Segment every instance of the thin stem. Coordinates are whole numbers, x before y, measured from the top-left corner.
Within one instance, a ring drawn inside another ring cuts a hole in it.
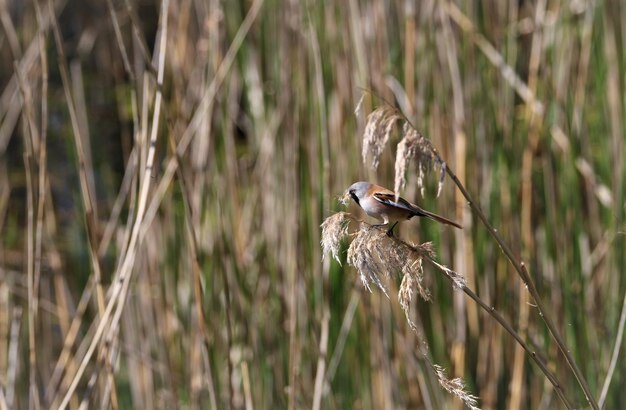
[[[321,323],[321,335],[319,345],[320,354],[318,360],[314,388],[314,395],[312,407],[312,410],[319,410],[321,407],[321,403],[323,395],[326,364],[328,346],[329,332],[330,311],[325,307]]]
[[[473,300],[500,324],[517,342],[527,353],[530,357],[539,367],[554,387],[557,394],[565,406],[569,409],[574,408],[565,395],[563,389],[562,385],[557,378],[547,367],[545,363],[541,360],[539,355],[526,343],[520,335],[493,306],[490,306],[482,300],[479,296],[466,286],[460,286],[461,290]],[[447,270],[430,256],[424,255],[427,260],[441,271],[451,282],[456,283]],[[399,243],[417,252],[421,252],[417,248],[402,240],[394,237],[393,239]]]
[[[106,340],[110,340],[116,332],[119,321],[126,299],[126,295],[132,276],[134,263],[138,248],[144,237],[141,230],[145,215],[155,159],[158,123],[158,119],[160,115],[161,93],[157,87],[157,95],[155,101],[152,128],[145,172],[141,181],[137,211],[131,231],[131,235],[126,254],[121,260],[115,275],[117,278],[110,288],[110,297],[105,309],[100,316],[98,325],[88,348],[59,406],[52,406],[63,409],[67,407],[96,348],[102,339],[107,326],[109,330]],[[167,20],[169,0],[163,0],[162,4],[161,39],[157,82],[162,84],[165,61],[165,40],[167,36]],[[58,24],[54,24],[55,29],[55,37],[60,43],[60,35]],[[94,262],[97,262],[97,250],[95,247],[94,258]],[[112,317],[114,308],[116,312]],[[53,4],[49,0],[49,5]]]
[[[180,167],[177,165],[176,170],[181,189],[183,193],[182,197],[185,215],[185,222],[191,257],[195,305],[197,317],[197,321],[207,352],[210,348],[210,336],[206,324],[206,319],[202,305],[203,297],[201,278],[202,273],[198,253],[198,248],[196,232],[193,225],[193,214],[190,202],[191,194],[191,190],[190,185]],[[229,295],[227,292],[225,296],[226,304],[226,312],[228,320],[227,325],[227,332],[229,351],[228,359],[229,393],[231,408],[233,408],[232,400],[233,396],[232,378],[233,368],[230,358],[230,353],[232,346],[232,334],[230,318],[230,300]],[[168,123],[169,135],[168,141],[171,154],[180,165],[185,160],[178,154],[173,130]],[[210,365],[205,370],[211,372]],[[228,289],[228,283],[225,283],[225,289]],[[222,278],[226,281],[226,276]]]
[[[523,281],[532,297],[541,317],[544,321],[548,329],[562,353],[563,353],[570,368],[573,372],[579,384],[583,390],[588,402],[594,409],[598,410],[599,408],[582,373],[578,367],[570,351],[566,346],[564,341],[553,322],[550,316],[546,315],[546,309],[523,261],[518,261],[509,247],[500,236],[497,231],[489,222],[477,203],[473,199],[451,169],[447,166],[447,173],[462,193],[467,200],[470,207],[483,223],[490,234],[498,244]]]
[[[603,409],[605,402],[607,396],[610,383],[611,382],[616,365],[624,333],[624,327],[626,320],[626,294],[625,292],[623,303],[622,310],[618,327],[618,331],[616,337],[613,351],[608,371],[604,382],[599,399],[599,406]]]
[[[68,109],[72,127],[72,132],[77,158],[81,194],[85,215],[85,223],[90,260],[92,266],[96,289],[96,299],[99,318],[103,316],[106,308],[105,293],[102,282],[101,267],[97,251],[97,240],[98,223],[93,195],[93,190],[89,182],[89,175],[93,173],[90,163],[87,159],[83,143],[86,137],[82,134],[77,112],[77,104],[71,90],[71,82],[60,29],[57,17],[54,13],[53,2],[49,0],[48,4],[51,17],[51,26],[58,55],[58,65]],[[107,378],[112,384],[111,395],[113,404],[117,403],[113,369],[106,365]],[[106,347],[104,344],[100,352],[100,359],[105,360],[108,354]]]
[[[448,167],[448,173],[468,201],[471,208],[479,217],[488,229],[490,234],[499,245],[526,285],[535,302],[540,314],[561,351],[564,355],[568,364],[584,392],[589,405],[594,409],[599,409],[598,405],[593,396],[586,381],[559,333],[550,318],[545,315],[545,310],[532,281],[522,261],[518,261],[507,246],[487,220],[485,216],[453,172]],[[471,38],[492,63],[500,69],[503,76],[524,100],[535,114],[542,115],[544,111],[544,106],[536,97],[532,89],[520,79],[510,67],[505,63],[503,58],[486,38],[476,31],[474,25],[453,2],[444,2],[444,9],[464,32],[471,34]],[[438,152],[434,153],[439,157]]]

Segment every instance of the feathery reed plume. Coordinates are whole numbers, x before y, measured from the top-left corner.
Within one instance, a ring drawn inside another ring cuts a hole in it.
[[[368,116],[363,138],[362,157],[363,163],[367,163],[368,159],[371,155],[371,168],[376,169],[379,164],[380,157],[389,139],[394,126],[399,121],[404,122],[402,133],[403,137],[397,146],[395,166],[395,178],[394,189],[398,197],[406,184],[406,174],[411,161],[415,161],[417,172],[417,184],[420,189],[421,195],[424,196],[424,179],[433,169],[438,168],[439,174],[437,197],[441,194],[446,173],[446,164],[436,151],[429,140],[416,130],[405,117],[394,108],[387,104],[371,112]],[[358,106],[354,113],[359,113],[362,107]]]
[[[405,317],[411,329],[417,334],[418,330],[417,326],[413,322],[410,317],[410,303],[415,289],[423,299],[430,302],[430,291],[424,287],[422,282],[423,278],[423,270],[422,257],[417,257],[414,262],[406,265],[408,268],[403,274],[402,280],[398,294],[398,300],[405,314]],[[420,339],[424,340],[421,336]]]
[[[452,282],[455,289],[459,290],[463,290],[467,286],[467,282],[465,277],[457,272],[451,269],[444,265],[437,263],[433,258],[429,258],[430,262],[437,267],[442,271],[449,277]]]
[[[402,262],[401,271],[403,278],[399,293],[399,301],[408,316],[408,311],[409,303],[415,290],[417,291],[421,298],[427,301],[431,300],[430,291],[423,285],[423,257],[434,257],[434,251],[430,242],[414,245],[414,248],[402,247],[395,247],[396,253],[399,257],[399,262]]]
[[[431,296],[429,290],[423,286],[423,266],[421,257],[416,257],[412,263],[407,263],[403,268],[403,277],[398,295],[399,302],[407,314],[410,301],[415,290],[417,290],[419,294],[424,300],[429,301]]]
[[[446,171],[446,164],[435,152],[429,140],[421,134],[406,121],[403,128],[403,138],[397,146],[396,160],[395,165],[395,180],[394,189],[397,196],[404,188],[406,184],[406,173],[411,160],[415,161],[417,168],[417,184],[420,189],[422,196],[424,196],[424,178],[429,172],[435,168],[439,168],[439,179],[437,193],[438,198],[442,190]]]
[[[448,379],[445,374],[445,369],[440,366],[436,364],[432,364],[440,384],[445,390],[461,399],[471,410],[478,409],[477,404],[477,397],[470,394],[465,390],[465,384],[461,378]]]
[[[354,235],[348,250],[348,263],[357,269],[361,280],[365,288],[371,292],[371,283],[375,284],[389,299],[389,296],[380,276],[381,274],[387,277],[397,274],[402,274],[402,279],[398,294],[398,300],[404,312],[409,327],[422,339],[415,324],[411,320],[409,315],[410,303],[416,291],[425,301],[430,301],[430,292],[423,284],[423,259],[425,258],[435,266],[443,271],[454,283],[454,288],[463,290],[465,286],[465,279],[459,274],[434,260],[435,254],[431,241],[421,244],[410,244],[386,235],[385,230],[362,222],[358,230]],[[322,230],[322,246],[325,254],[330,253],[339,261],[338,253],[341,240],[346,237],[350,236],[348,232],[348,220],[357,220],[353,216],[345,212],[339,212],[330,216],[321,224]],[[426,361],[430,364],[437,376],[438,381],[445,390],[458,397],[471,409],[476,409],[476,397],[465,391],[465,386],[462,380],[457,378],[451,380],[446,377],[442,367],[432,363],[425,352],[423,353]]]
[[[378,286],[389,299],[388,293],[379,276],[379,271],[388,276],[390,271],[385,256],[389,248],[384,239],[385,234],[382,231],[372,227],[368,224],[362,223],[360,229],[356,234],[348,250],[348,263],[356,268],[359,273],[361,281],[366,289],[371,292],[370,282],[372,282]]]
[[[402,118],[395,109],[388,106],[383,106],[378,108],[368,115],[363,137],[362,158],[365,164],[368,158],[368,154],[371,154],[371,166],[374,170],[378,167],[381,154],[388,141],[394,126],[396,122]]]
[[[407,308],[413,293],[416,289],[423,299],[430,300],[430,293],[423,285],[423,278],[422,257],[432,258],[434,254],[431,243],[411,246],[396,246],[395,242],[388,237],[384,231],[368,224],[362,223],[351,244],[348,251],[348,263],[356,268],[365,287],[371,291],[370,283],[374,283],[389,297],[380,277],[379,272],[388,278],[397,273],[403,275],[403,285],[400,290],[402,306]]]
[[[326,254],[331,253],[333,258],[340,264],[339,253],[341,242],[348,234],[348,223],[351,216],[345,212],[339,212],[330,216],[321,224],[322,234],[321,244],[323,249],[323,258]]]

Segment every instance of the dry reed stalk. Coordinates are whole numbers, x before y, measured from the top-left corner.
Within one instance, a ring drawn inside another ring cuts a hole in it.
[[[611,14],[611,6],[606,6],[602,18],[604,29],[604,52],[607,64],[606,83],[606,99],[610,123],[611,147],[610,145],[612,176],[612,189],[615,199],[613,206],[613,215],[619,215],[623,211],[624,195],[626,194],[623,182],[624,178],[625,162],[623,156],[625,146],[624,141],[625,130],[623,122],[624,102],[622,93],[620,97],[620,90],[623,90],[623,72],[620,74],[619,53],[619,33],[615,20]],[[620,287],[616,285],[609,287],[615,291]],[[615,300],[619,300],[619,295],[613,295]],[[624,25],[622,21],[622,30]]]
[[[8,208],[11,189],[11,185],[9,179],[7,167],[6,160],[0,158],[0,231],[4,231],[7,212]],[[0,260],[1,266],[5,266],[4,255],[4,250],[0,250]]]
[[[207,104],[212,107],[218,92],[231,68],[238,52],[253,23],[256,19],[265,0],[255,0],[245,17],[233,39],[211,82],[204,92],[198,106],[202,107]],[[168,162],[151,201],[146,212],[144,232],[152,222],[159,208],[162,199],[170,185],[178,164],[177,158],[171,158]],[[204,120],[205,113],[212,111],[209,109],[198,109],[195,112],[178,143],[176,150],[178,156],[183,156],[201,124]]]
[[[43,18],[38,2],[35,2],[35,8],[38,27],[38,36],[39,54],[41,70],[41,106],[40,111],[41,125],[38,133],[39,137],[38,146],[38,179],[36,228],[35,229],[35,250],[34,283],[35,311],[38,303],[42,259],[44,212],[46,204],[48,185],[47,146],[48,116],[48,65],[46,47],[46,39]],[[34,124],[30,127],[37,127]]]
[[[285,297],[287,301],[289,345],[288,370],[289,374],[288,399],[288,409],[294,410],[297,404],[297,400],[302,394],[302,385],[312,385],[314,381],[304,379],[301,370],[302,363],[303,341],[301,329],[301,318],[299,313],[305,306],[299,295],[303,293],[304,283],[298,273],[299,258],[298,251],[298,234],[299,212],[303,200],[299,194],[299,175],[291,170],[296,170],[300,159],[300,135],[298,131],[299,118],[287,118],[282,125],[286,133],[294,137],[283,140],[281,167],[274,167],[274,181],[276,190],[272,192],[275,196],[283,195],[291,201],[278,201],[280,213],[275,213],[276,222],[284,224],[280,231],[279,253],[282,267],[281,271],[283,280],[287,287]],[[297,61],[303,59],[297,48],[288,59],[283,60],[280,69],[281,86],[278,96],[278,105],[287,105],[292,99],[289,89],[292,83],[290,79],[293,72],[293,66],[288,60]],[[298,9],[295,2],[290,9],[291,13],[298,14]],[[265,178],[271,178],[271,174],[267,174]]]
[[[124,41],[123,40],[119,22],[112,0],[107,0],[107,8],[113,25],[115,36],[119,51],[120,51],[125,71],[129,76],[133,84],[135,82],[135,78],[134,73],[132,69]],[[134,25],[135,21],[131,20]],[[130,7],[128,3],[127,2],[127,6]]]
[[[143,34],[139,18],[132,6],[129,0],[124,0],[126,7],[127,16],[130,17],[131,25],[138,50],[142,58],[145,65],[143,69],[148,71],[155,77],[157,77],[157,70],[153,65],[151,59],[151,53],[149,52],[149,48]],[[141,72],[141,76],[143,76],[144,72]]]
[[[350,37],[352,41],[356,62],[356,72],[352,74],[357,84],[368,84],[370,76],[368,68],[368,62],[364,40],[365,36],[363,34],[362,20],[360,17],[359,2],[356,0],[348,0],[349,20]]]
[[[325,374],[329,333],[330,312],[325,309],[321,323],[321,335],[319,345],[320,353],[318,357],[317,367],[314,388],[312,407],[313,410],[319,410],[321,407],[321,403],[323,395],[324,389]]]
[[[348,305],[346,309],[343,317],[339,335],[338,335],[337,340],[333,349],[333,353],[329,361],[328,368],[325,377],[325,390],[328,390],[330,385],[332,382],[345,347],[346,340],[348,336],[360,298],[360,292],[353,288]]]
[[[156,56],[158,62],[157,83],[154,109],[150,131],[150,135],[144,177],[140,182],[140,193],[138,207],[137,219],[134,223],[133,230],[129,247],[131,251],[138,253],[144,238],[140,238],[137,242],[137,246],[133,246],[133,238],[138,238],[142,219],[144,216],[150,188],[152,184],[151,178],[154,171],[155,157],[161,109],[162,97],[161,87],[163,83],[167,36],[168,30],[169,4],[169,0],[164,0],[161,5],[161,13],[159,47]],[[128,273],[123,280],[115,312],[112,317],[108,333],[104,336],[105,344],[110,346],[116,340],[118,333],[120,319],[123,312],[130,286],[133,270],[131,265],[134,265],[136,254],[130,258]],[[124,273],[120,272],[121,280]],[[115,301],[113,297],[110,300]]]
[[[114,340],[112,345],[108,346],[108,357],[104,357],[104,364],[107,368],[108,377],[104,382],[101,393],[102,399],[100,406],[101,410],[111,409],[115,410],[119,409],[119,406],[117,396],[117,390],[115,386],[115,380],[112,376],[115,370],[114,365],[117,361],[119,353],[119,338]],[[90,401],[89,396],[87,394],[85,402],[87,406]],[[97,373],[95,370],[92,376],[97,377]]]
[[[614,346],[606,376],[602,386],[601,392],[598,401],[599,408],[604,408],[604,404],[607,396],[609,387],[613,378],[616,365],[619,357],[620,347],[623,343],[624,329],[626,321],[626,292],[624,296],[621,312],[616,335]]]
[[[70,77],[70,71],[67,64],[63,43],[57,18],[54,14],[52,1],[48,0],[48,4],[51,15],[51,26],[58,54],[58,62],[66,100],[71,120],[72,129],[78,162],[78,172],[80,181],[81,195],[85,212],[85,221],[87,236],[88,248],[90,252],[90,259],[95,280],[96,298],[99,315],[103,316],[106,304],[102,279],[101,265],[98,256],[97,246],[98,242],[97,236],[98,228],[97,214],[94,200],[93,173],[89,152],[89,146],[85,147],[88,136],[85,136],[86,125],[84,101],[77,101],[76,89],[73,94],[71,87],[73,83]],[[101,345],[99,360],[105,360],[107,353],[106,345]],[[106,365],[108,380],[113,380],[114,376],[110,368]],[[116,396],[116,389],[111,389],[112,396]],[[117,402],[114,397],[113,402]]]
[[[584,19],[581,32],[581,46],[580,57],[578,61],[578,68],[576,81],[573,108],[572,109],[572,131],[573,135],[580,135],[581,131],[583,118],[582,111],[584,106],[586,95],[586,86],[588,77],[592,44],[592,35],[596,2],[595,0],[587,2],[584,14]]]
[[[242,380],[244,393],[245,403],[245,410],[253,410],[253,403],[251,391],[250,377],[249,374],[248,365],[246,361],[242,361],[241,366]]]
[[[535,253],[532,231],[532,216],[533,184],[532,175],[535,152],[539,143],[539,134],[543,121],[541,113],[535,113],[530,105],[527,105],[528,115],[530,124],[527,144],[522,155],[521,196],[521,218],[520,222],[521,230],[522,254],[525,259]],[[535,7],[534,26],[528,68],[528,88],[533,95],[537,94],[538,75],[543,46],[543,27],[547,4],[547,0],[540,0]],[[509,384],[509,388],[511,399],[509,403],[509,409],[515,409],[523,406],[524,386],[525,371],[524,366],[524,350],[517,345],[514,355],[512,372],[513,376]],[[519,287],[518,314],[519,318],[518,327],[520,334],[525,338],[529,323],[530,309],[528,294],[524,289],[524,284],[520,282]]]
[[[143,305],[151,306],[150,315],[154,317],[153,333],[147,336],[154,341],[156,346],[151,349],[146,348],[145,357],[150,358],[150,351],[156,348],[158,363],[161,363],[159,376],[164,382],[165,387],[159,390],[153,389],[149,393],[152,400],[159,402],[160,391],[167,394],[167,406],[178,408],[181,398],[180,388],[176,382],[176,363],[171,359],[169,346],[176,342],[174,336],[182,331],[180,322],[175,316],[167,300],[171,298],[171,292],[166,292],[159,298],[148,298]],[[148,296],[148,290],[156,288],[163,285],[163,278],[160,274],[160,267],[158,263],[160,252],[166,245],[161,236],[156,236],[157,240],[147,241],[148,249],[146,261],[149,267],[149,274],[144,282],[146,291],[140,293]],[[203,377],[210,377],[210,367],[206,373]],[[160,229],[166,236],[165,229]],[[140,320],[144,315],[139,315]],[[203,364],[199,360],[198,365]],[[152,331],[148,326],[147,330]]]
[[[65,407],[83,373],[99,339],[103,336],[106,323],[111,316],[118,300],[116,314],[111,319],[112,325],[118,322],[127,290],[130,282],[132,264],[134,259],[137,245],[144,237],[158,207],[164,191],[170,183],[172,174],[175,170],[177,161],[170,161],[165,174],[144,216],[144,209],[146,209],[147,191],[152,171],[152,164],[154,160],[154,145],[152,142],[148,155],[142,176],[142,184],[137,215],[134,223],[130,240],[127,250],[119,265],[117,277],[120,279],[112,286],[110,300],[93,337],[91,344],[84,357],[60,406]],[[212,101],[232,63],[236,52],[259,11],[263,0],[258,0],[252,5],[214,79],[203,96],[203,100]],[[184,152],[189,141],[193,135],[197,123],[202,119],[198,112],[187,129],[177,148],[180,153]],[[161,52],[157,91],[157,101],[160,101],[160,85],[162,78],[164,52]],[[152,131],[156,132],[156,123],[153,123]],[[155,118],[158,118],[158,109],[155,109]],[[165,39],[160,43],[164,45]],[[152,139],[154,141],[154,133]]]
[[[9,409],[3,389],[0,389],[0,410],[7,410]]]
[[[217,402],[217,395],[215,391],[215,385],[213,379],[212,373],[209,369],[207,372],[208,379],[206,383],[209,394],[209,401],[211,404],[213,409],[218,409]],[[203,363],[205,368],[210,369],[210,363],[208,357],[208,353],[206,349],[203,349]]]
[[[8,358],[6,378],[4,389],[7,406],[9,409],[15,408],[16,393],[15,391],[16,381],[19,369],[19,346],[19,335],[22,322],[22,309],[20,306],[16,306],[12,309],[13,313],[11,321],[9,345],[8,346]]]
[[[415,88],[416,68],[415,70],[417,33],[416,26],[416,4],[412,2],[408,1],[404,3],[405,12],[404,39],[404,53],[405,57],[404,78],[403,82],[406,93],[405,103],[406,108],[405,112],[412,117],[415,113]]]
[[[63,347],[61,351],[51,376],[46,385],[45,392],[45,403],[52,403],[53,399],[61,388],[67,387],[61,384],[63,375],[67,372],[69,374],[73,373],[75,369],[75,363],[72,359],[71,351],[79,335],[80,328],[85,313],[92,295],[93,285],[93,280],[91,276],[89,281],[85,287],[76,307],[72,321],[68,329],[64,332],[65,336],[63,343]],[[57,293],[66,293],[62,291]]]
[[[85,183],[87,197],[95,198],[95,181],[91,151],[91,146],[81,67],[76,61],[72,61],[69,66],[69,78],[71,82],[74,100],[76,128],[80,133],[74,138],[79,138],[81,142],[81,147],[77,146],[79,163],[83,163],[84,180],[81,184]],[[106,381],[100,382],[99,387],[103,396],[102,403],[102,408],[110,408],[114,410],[118,408],[117,390],[115,386],[113,367],[109,358],[116,353],[110,347],[115,343],[107,343],[103,348],[101,356],[106,372]],[[98,225],[98,215],[97,200],[89,200],[91,208],[86,207],[87,226],[92,225],[91,231],[88,227],[88,235],[92,235],[89,241],[91,258],[96,260],[94,272],[97,284],[102,282],[102,275],[99,271],[100,267],[98,250],[100,241],[97,233],[100,229]],[[96,285],[96,293],[99,313],[103,313],[105,301],[103,297],[104,284],[100,286]],[[97,376],[91,380],[97,381]]]
[[[199,406],[204,377],[202,368],[204,363],[202,354],[204,346],[204,336],[196,329],[192,327],[190,330],[192,343],[189,350],[189,356],[188,360],[189,372],[190,409],[195,410],[201,409]]]
[[[100,243],[98,247],[98,257],[100,258],[104,257],[115,232],[120,222],[119,218],[133,184],[137,177],[137,147],[135,146],[132,150],[128,159],[121,185],[113,205],[108,221],[105,226]]]
[[[194,228],[194,218],[190,202],[191,192],[188,181],[186,181],[185,175],[179,166],[183,163],[183,159],[178,153],[175,141],[173,137],[173,133],[170,133],[170,138],[168,138],[171,154],[175,157],[179,165],[176,170],[182,193],[183,204],[185,213],[185,223],[192,267],[193,283],[197,321],[202,336],[208,350],[212,339],[206,326],[206,319],[203,308],[203,296],[201,276],[202,273],[198,256],[197,232]],[[231,409],[233,406],[232,374],[233,370],[229,354],[228,362],[229,364],[229,394]],[[227,328],[229,351],[231,351],[231,345],[232,331],[230,323],[231,319],[228,317]],[[226,293],[226,308],[227,316],[230,315],[230,295]],[[225,293],[228,292],[228,286],[227,279],[224,275],[221,279],[225,281]],[[211,372],[210,368],[207,368],[207,372]]]
[[[0,97],[0,119],[3,119],[0,129],[0,153],[5,153],[10,138],[20,114],[22,108],[17,100],[19,96],[19,89],[16,71],[12,75]],[[14,50],[20,53],[21,58],[15,58],[19,66],[19,72],[25,75],[29,75],[37,58],[42,56],[41,51],[41,36],[36,36],[30,43],[26,50],[22,55],[18,45]],[[39,32],[43,32],[47,30],[50,17],[45,13],[38,18]],[[47,85],[46,79],[47,73],[45,57],[42,61],[42,96],[46,95],[45,89]],[[56,12],[60,13],[65,7],[66,1],[58,1],[55,7]],[[42,101],[43,114],[47,113],[46,102]],[[42,125],[46,125],[47,117],[42,119]],[[34,9],[39,10],[38,5]]]
[[[169,315],[167,304],[162,296],[150,296],[151,290],[164,285],[158,271],[158,256],[163,246],[160,235],[154,235],[152,239],[145,239],[144,251],[137,262],[138,271],[146,274],[139,274],[133,287],[132,295],[129,299],[120,321],[120,330],[125,346],[137,346],[132,352],[133,357],[127,353],[128,366],[135,364],[129,371],[129,379],[131,379],[136,405],[145,408],[154,408],[159,403],[160,407],[177,408],[179,395],[171,380],[175,373],[168,356],[164,352],[172,342],[170,336],[176,327]],[[153,232],[163,232],[155,226]],[[159,395],[160,389],[165,394]]]
[[[310,14],[311,10],[307,7],[307,20],[309,32],[311,54],[313,59],[315,79],[315,90],[317,98],[317,110],[320,124],[319,143],[311,138],[309,159],[312,163],[321,156],[322,160],[322,176],[321,181],[312,175],[312,179],[314,195],[320,195],[323,199],[321,205],[322,209],[328,209],[330,205],[330,196],[328,189],[331,185],[329,135],[329,125],[326,102],[327,98],[324,85],[324,76],[322,62],[322,55],[315,26]],[[329,281],[330,261],[322,261],[321,265],[316,266],[316,288],[321,288],[322,305],[321,310],[319,353],[315,377],[312,406],[312,410],[320,410],[326,390],[326,373],[328,366],[329,325],[331,308],[329,302],[330,298]],[[319,209],[314,208],[310,214],[312,218],[311,225],[315,225],[318,220],[313,218],[321,213]],[[318,265],[320,259],[319,257],[312,258]],[[320,241],[321,237],[315,237],[316,241]],[[315,228],[314,233],[319,232]],[[314,247],[316,251],[320,248]]]
[[[59,253],[55,246],[48,241],[49,252],[53,277],[52,283],[54,298],[57,303],[56,311],[56,315],[61,332],[60,337],[60,341],[65,350],[65,344],[63,344],[70,332],[71,328],[71,320],[82,318],[81,305],[81,301],[83,302],[83,309],[86,308],[87,304],[91,297],[91,293],[83,300],[81,300],[75,309],[73,305],[74,301],[69,295],[69,287],[65,277],[62,273],[63,267]],[[51,355],[50,362],[51,365],[48,374],[44,398],[47,406],[51,403],[51,394],[47,388],[53,380],[58,364],[56,358],[60,356],[58,350]],[[77,367],[77,363],[71,359],[63,363],[63,368],[71,371]],[[49,220],[49,215],[53,215],[50,211],[52,201],[48,198],[46,212]],[[53,227],[47,227],[47,237],[55,237],[51,231]],[[70,319],[70,315],[74,315],[72,319]],[[90,288],[88,282],[87,286]]]
[[[468,201],[469,205],[486,227],[489,233],[499,245],[521,278],[534,300],[542,318],[553,336],[559,348],[565,356],[570,367],[576,376],[577,380],[585,392],[588,392],[588,387],[570,352],[566,347],[562,339],[550,317],[545,315],[545,310],[532,280],[526,269],[524,262],[519,262],[514,256],[511,250],[501,238],[499,234],[488,221],[478,205],[473,199],[452,171],[448,168],[448,174],[453,180]],[[567,402],[565,397],[562,392],[561,384],[556,381],[551,379],[557,393],[567,407]],[[595,409],[593,397],[589,394],[586,398]],[[533,358],[535,353],[525,349]]]
[[[202,123],[204,110],[211,112],[215,97],[224,80],[245,37],[249,31],[261,8],[263,1],[257,0],[252,5],[235,36],[231,45],[219,67],[213,79],[207,88],[199,104],[200,109],[196,111],[192,120],[180,140],[178,146],[174,146],[174,141],[170,139],[174,160],[169,162],[164,176],[158,188],[167,187],[172,174],[178,171],[179,179],[183,187],[185,207],[187,218],[189,236],[193,255],[194,289],[196,297],[196,307],[207,349],[210,345],[210,338],[205,325],[204,314],[202,308],[202,295],[200,279],[200,268],[197,261],[197,246],[195,232],[192,225],[193,217],[187,198],[191,198],[190,190],[185,182],[184,175],[178,170],[184,154],[192,136],[196,134],[196,130]],[[232,384],[233,366],[230,355],[232,348],[232,326],[230,292],[228,278],[223,269],[221,269],[225,295],[227,321],[227,344],[229,354],[227,358],[228,368],[228,378],[229,404],[232,409],[235,405],[234,401],[235,397]],[[151,217],[150,209],[157,210],[159,203],[154,200],[162,197],[156,194],[148,212],[146,221],[148,225]],[[211,384],[209,391],[215,390]],[[229,184],[233,189],[236,184]],[[206,370],[211,373],[210,367]],[[230,161],[232,166],[235,161]]]
[[[18,119],[21,112],[21,107],[17,100],[17,92],[14,92],[8,100],[6,111],[6,114],[0,126],[0,152],[5,153],[9,142],[10,138],[16,125]]]
[[[10,302],[10,284],[14,281],[12,281],[4,268],[0,269],[0,351],[5,352],[9,352],[11,318],[12,310]],[[8,409],[8,405],[6,401],[5,391],[7,380],[6,380],[8,365],[8,356],[3,354],[0,357],[0,374],[3,374],[2,379],[3,387],[0,391],[2,395],[0,398],[0,405]],[[0,252],[0,263],[4,266],[3,252]],[[0,215],[2,212],[1,205],[3,204],[0,201]]]
[[[464,90],[462,84],[456,40],[453,34],[449,18],[440,6],[438,8],[438,15],[442,26],[438,40],[444,43],[445,57],[445,64],[448,69],[452,91],[452,130],[454,141],[454,148],[455,164],[461,180],[466,182],[467,136],[465,132],[466,122]],[[476,335],[478,331],[478,315],[477,308],[472,304],[466,304],[465,299],[459,294],[455,294],[453,301],[457,319],[455,323],[455,338],[451,354],[453,367],[456,375],[461,377],[466,367],[466,337],[467,327],[472,335]],[[472,288],[476,288],[473,252],[473,242],[471,230],[471,214],[468,215],[462,195],[455,190],[456,217],[466,229],[455,232],[454,265],[458,267],[462,276],[466,278]],[[442,183],[440,178],[440,188]]]
[[[16,62],[14,65],[22,98],[23,113],[23,122],[24,158],[26,174],[27,206],[27,263],[28,297],[28,327],[29,349],[29,402],[35,409],[40,409],[40,393],[38,387],[37,376],[36,329],[38,319],[39,283],[39,271],[40,265],[35,261],[41,255],[41,247],[37,248],[37,244],[41,245],[41,220],[34,221],[41,213],[35,211],[35,207],[42,210],[44,198],[37,195],[43,191],[44,182],[39,181],[39,191],[35,189],[35,184],[41,174],[45,177],[45,170],[38,172],[33,162],[36,158],[40,158],[40,151],[46,149],[40,145],[39,132],[35,123],[33,102],[30,89],[25,80],[17,70],[18,66]]]
[[[105,309],[100,316],[100,321],[87,351],[84,356],[78,369],[59,407],[66,408],[95,349],[104,335],[105,328],[110,324],[110,328],[105,340],[111,340],[116,331],[126,298],[132,275],[132,269],[138,247],[141,240],[139,236],[141,224],[144,217],[153,170],[158,123],[161,101],[161,92],[157,89],[151,135],[145,172],[141,182],[137,214],[133,226],[128,251],[119,266],[115,281],[111,287],[110,299]],[[161,37],[160,41],[158,73],[157,82],[162,85],[165,56],[165,41],[167,33],[168,0],[163,0],[161,14]],[[56,28],[55,35],[60,46],[60,34]],[[95,251],[93,255],[98,255]]]
[[[390,370],[389,343],[389,339],[388,335],[389,327],[386,319],[389,315],[389,305],[378,297],[363,299],[371,314],[369,318],[371,325],[367,330],[371,344],[367,350],[369,354],[369,360],[373,369],[371,379],[371,407],[378,409],[387,409],[393,407],[393,395],[392,385],[393,375]]]
[[[506,63],[506,61],[493,45],[482,35],[478,32],[470,19],[459,9],[457,5],[451,2],[443,2],[442,8],[455,23],[466,33],[470,34],[472,41],[476,44],[495,67],[499,69],[502,76],[532,110],[536,115],[543,115],[544,107],[542,103],[537,99],[535,95],[525,82],[519,77],[513,68]]]
[[[32,151],[24,153],[24,160],[26,172],[27,202],[27,267],[28,293],[28,318],[29,374],[29,407],[40,408],[39,394],[36,369],[37,365],[36,350],[36,325],[37,309],[34,276],[34,194],[34,190],[31,172],[31,165]],[[25,139],[30,138],[25,135]],[[31,144],[25,144],[26,147]]]
[[[19,61],[22,57],[22,51],[14,25],[8,11],[6,2],[2,2],[0,5],[0,23],[2,24],[4,32],[8,41],[10,50],[13,55],[13,61]]]

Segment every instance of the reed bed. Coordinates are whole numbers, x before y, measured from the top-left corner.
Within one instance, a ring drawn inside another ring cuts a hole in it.
[[[625,170],[626,8],[618,0],[540,1],[298,1],[6,0],[0,6],[0,154],[0,409],[27,408],[288,408],[481,408],[485,409],[620,408],[626,403],[624,353],[626,310]],[[396,227],[397,238],[389,238],[355,207],[337,199],[357,180],[369,180],[391,188],[404,197],[464,225],[454,231],[425,220],[405,222]]]

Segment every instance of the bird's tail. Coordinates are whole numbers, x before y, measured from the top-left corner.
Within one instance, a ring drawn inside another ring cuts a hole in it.
[[[415,214],[421,216],[425,216],[434,220],[441,223],[453,226],[459,229],[463,229],[461,225],[453,221],[438,215],[422,209],[420,207],[419,211],[421,212]]]

